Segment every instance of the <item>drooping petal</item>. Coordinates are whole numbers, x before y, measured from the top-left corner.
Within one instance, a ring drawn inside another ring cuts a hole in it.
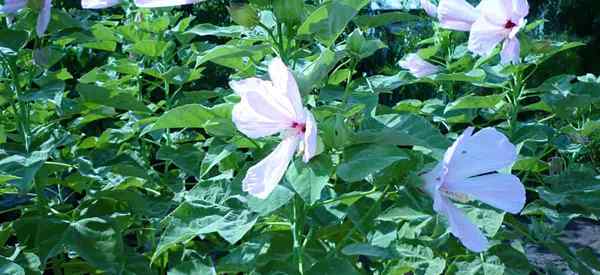
[[[399,62],[400,66],[410,71],[410,73],[419,78],[435,74],[441,70],[441,68],[428,62],[424,60],[417,54],[412,54],[407,55],[405,59]]]
[[[232,114],[232,119],[238,130],[252,138],[258,138],[274,134],[282,131],[289,127],[294,121],[292,116],[289,110],[282,106],[275,100],[276,96],[272,96],[269,92],[273,89],[270,82],[255,78],[251,78],[238,81],[234,81],[230,82],[230,86],[241,98],[240,102],[234,106]]]
[[[437,7],[428,0],[420,0],[420,2],[421,6],[426,13],[431,17],[437,17]]]
[[[4,5],[0,7],[0,12],[3,13],[15,13],[20,10],[24,8],[27,4],[27,0],[4,0]]]
[[[38,37],[39,37],[43,36],[46,31],[51,18],[51,9],[52,7],[51,0],[43,0],[42,6],[38,16],[37,24],[36,26],[36,30]]]
[[[472,135],[473,128],[469,127],[456,141],[447,151],[444,157],[444,162],[445,166],[448,170],[446,176],[445,181],[450,182],[460,182],[469,177],[475,176],[496,171],[509,166],[517,160],[517,151],[515,146],[511,144],[507,137],[493,128],[485,128]]]
[[[476,225],[469,220],[467,216],[448,199],[442,195],[438,195],[437,202],[437,207],[436,211],[440,212],[448,218],[451,233],[460,240],[463,245],[468,249],[474,252],[481,252],[487,249],[488,245],[488,241]]]
[[[122,0],[82,0],[81,3],[83,9],[102,9],[111,7],[117,5],[122,2],[120,1]]]
[[[458,193],[463,193],[492,206],[514,214],[520,212],[524,206],[526,199],[525,189],[519,178],[513,175],[497,173],[498,174],[490,174],[469,178],[456,182],[446,182],[444,186],[448,191]]]
[[[192,4],[203,1],[201,0],[135,0],[135,5],[139,7],[150,8],[157,8],[161,7],[178,6],[183,5]]]
[[[506,29],[503,25],[494,24],[488,20],[485,16],[481,16],[480,18],[476,20],[474,24],[472,25],[468,43],[468,49],[472,52],[479,55],[489,55],[500,42],[507,38],[510,33],[510,29]]]
[[[305,118],[304,110],[302,101],[297,83],[292,73],[280,58],[274,58],[269,65],[269,75],[274,88],[273,92],[281,94],[284,99],[285,97],[293,109],[294,117],[297,122],[304,122]]]
[[[506,39],[503,44],[503,47],[501,53],[501,63],[504,64],[516,64],[520,63],[520,43],[518,39],[519,38],[514,38],[510,39]]]
[[[317,124],[311,112],[305,109],[306,117],[306,124],[305,126],[306,130],[303,139],[303,150],[304,148],[303,157],[303,162],[309,162],[311,158],[315,156],[317,148]]]
[[[471,29],[471,25],[478,19],[479,15],[479,11],[474,7],[470,4],[464,0],[441,0],[438,5],[437,10],[438,18],[442,27],[449,29],[460,31],[468,31]]]
[[[281,143],[276,147],[274,151],[265,158],[248,170],[246,175],[242,182],[243,184],[243,190],[256,197],[262,199],[266,199],[279,183],[285,172],[298,146],[300,139],[296,136],[290,136],[290,137],[283,139]]]

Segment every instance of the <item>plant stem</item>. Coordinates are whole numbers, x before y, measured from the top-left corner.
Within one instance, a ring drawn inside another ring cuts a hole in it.
[[[357,62],[353,57],[352,60],[350,63],[350,69],[348,73],[346,81],[346,85],[343,100],[343,104],[346,106],[352,93],[351,87],[352,81],[352,76],[357,65]]]
[[[521,74],[517,73],[513,78],[513,83],[511,86],[510,94],[511,100],[511,111],[508,123],[509,123],[509,130],[510,136],[513,136],[515,132],[518,120],[518,115],[520,111],[520,103],[522,91],[524,86],[521,78]]]
[[[293,249],[294,261],[297,263],[299,274],[303,274],[302,244],[301,237],[304,224],[304,219],[303,211],[304,205],[298,195],[295,195],[293,199],[291,224],[292,237],[293,241]]]

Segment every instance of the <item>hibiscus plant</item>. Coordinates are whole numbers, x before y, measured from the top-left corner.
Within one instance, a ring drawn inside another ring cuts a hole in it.
[[[553,274],[560,268],[580,274],[600,273],[598,242],[572,245],[567,234],[577,223],[598,227],[600,193],[600,77],[583,71],[572,74],[573,56],[586,44],[547,32],[542,12],[526,0],[441,0],[399,1],[339,0],[317,1],[289,0],[5,0],[0,3],[0,225],[0,274]],[[539,250],[552,255],[557,262],[540,262]]]

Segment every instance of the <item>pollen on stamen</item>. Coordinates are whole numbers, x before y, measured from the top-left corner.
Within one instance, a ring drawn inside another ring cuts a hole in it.
[[[517,26],[517,24],[516,24],[510,20],[506,20],[508,21],[506,22],[504,27],[507,29],[511,29]]]

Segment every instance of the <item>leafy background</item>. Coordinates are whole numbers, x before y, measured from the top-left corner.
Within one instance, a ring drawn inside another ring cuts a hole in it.
[[[227,7],[244,7],[245,2],[214,1],[179,8],[146,10],[128,4],[100,11],[81,10],[77,1],[54,1],[53,17],[46,38],[34,37],[35,12],[27,9],[14,18],[13,24],[1,23],[0,116],[0,244],[0,273],[5,274],[332,274],[488,274],[565,273],[592,274],[600,272],[598,228],[600,197],[600,82],[598,1],[531,1],[530,25],[521,36],[525,65],[500,68],[496,57],[475,59],[465,51],[466,34],[441,30],[419,8],[419,1],[404,0],[386,1],[349,0],[307,1],[298,13],[268,0],[250,0],[264,27],[257,27],[253,18],[232,18]],[[520,215],[506,214],[473,202],[463,207],[493,240],[491,249],[479,255],[467,251],[447,231],[444,219],[434,214],[430,200],[419,188],[418,173],[430,169],[451,142],[468,125],[501,128],[520,149],[519,161],[511,168],[527,187],[528,204]],[[250,166],[268,154],[278,142],[278,137],[251,140],[238,133],[231,122],[231,107],[239,100],[228,87],[228,80],[264,75],[268,60],[277,53],[284,55],[294,71],[304,97],[319,121],[321,154],[307,165],[298,160],[291,164],[279,188],[264,202],[241,192],[241,180]],[[428,79],[415,79],[396,64],[404,55],[418,50],[424,56],[447,64],[446,71]]]

